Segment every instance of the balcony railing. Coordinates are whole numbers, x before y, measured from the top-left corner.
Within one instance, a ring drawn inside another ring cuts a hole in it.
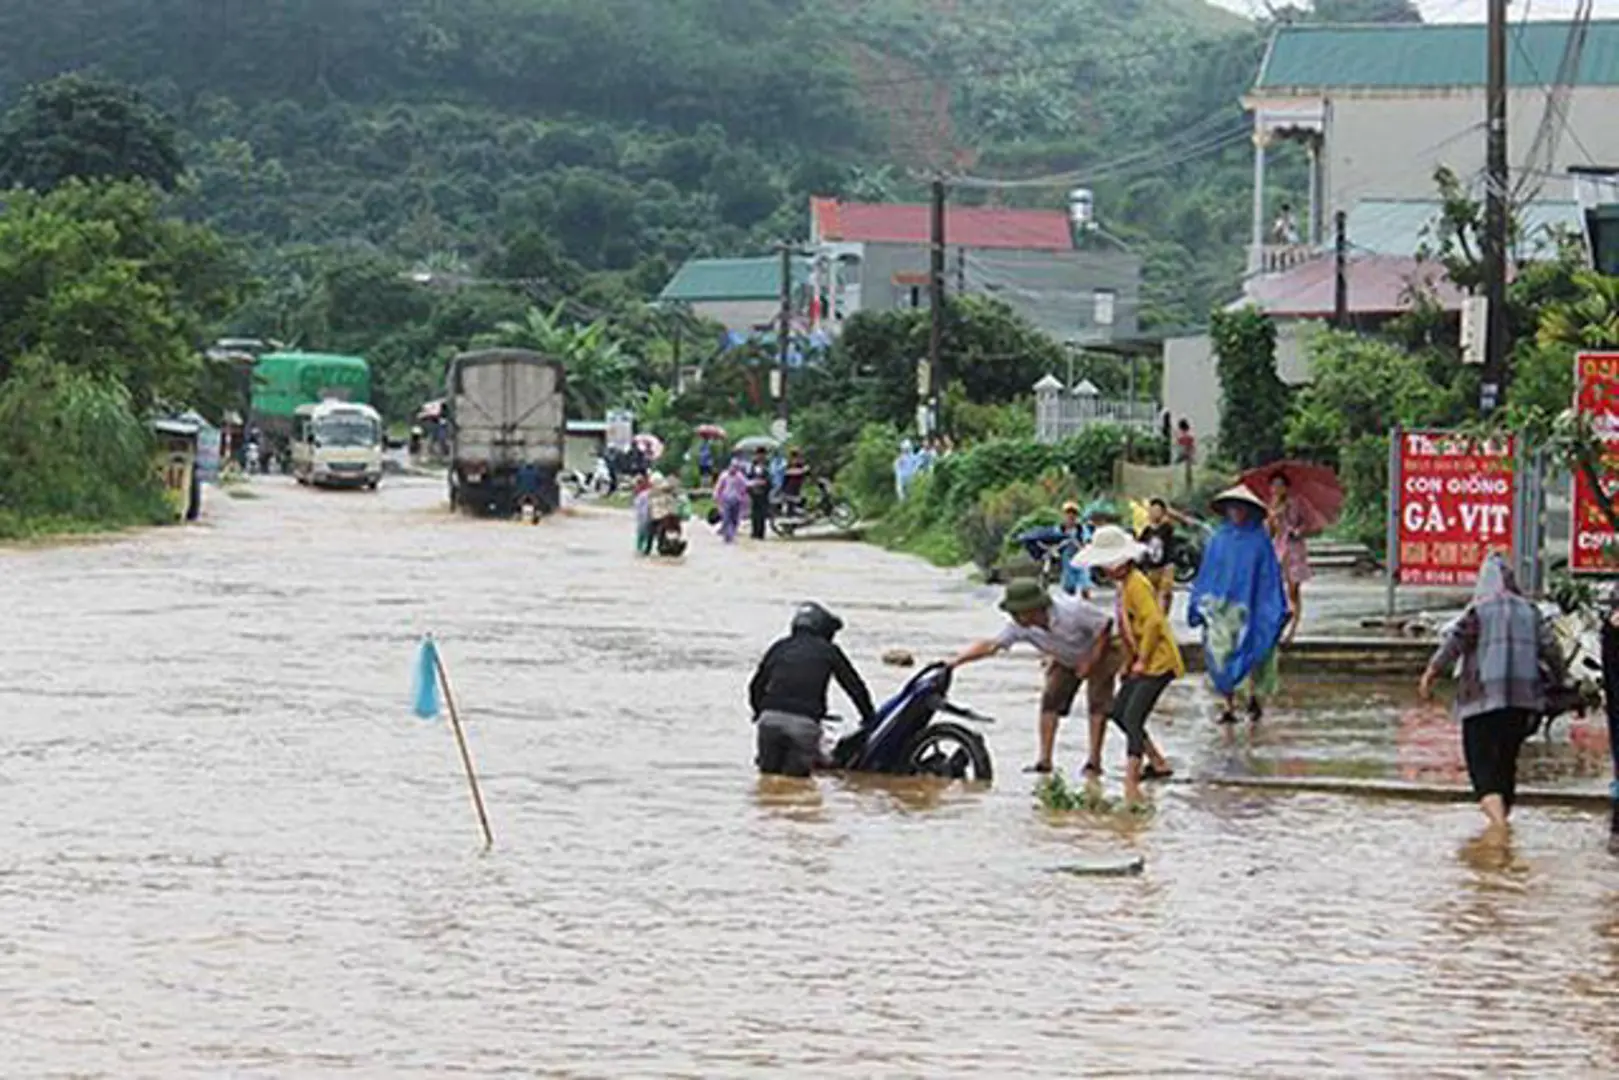
[[[1318,248],[1305,244],[1265,244],[1250,248],[1250,273],[1281,273],[1321,256],[1323,252]]]

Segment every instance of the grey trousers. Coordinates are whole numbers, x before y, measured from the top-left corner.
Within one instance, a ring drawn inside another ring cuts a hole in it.
[[[821,724],[817,720],[779,711],[765,710],[757,717],[757,765],[761,773],[802,777],[809,776],[820,757]]]

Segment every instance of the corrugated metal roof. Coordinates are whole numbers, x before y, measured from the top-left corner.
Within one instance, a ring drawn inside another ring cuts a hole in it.
[[[1348,306],[1350,314],[1373,315],[1394,315],[1409,309],[1412,287],[1424,287],[1443,310],[1459,311],[1463,294],[1446,276],[1443,268],[1433,263],[1420,263],[1412,258],[1378,255],[1355,255],[1346,263]],[[1268,315],[1283,318],[1327,318],[1334,313],[1336,280],[1335,263],[1330,256],[1322,255],[1280,273],[1251,278],[1245,286],[1246,299],[1238,304],[1252,302]]]
[[[779,297],[781,284],[781,265],[779,257],[694,259],[685,263],[660,293],[661,300],[685,302],[773,299]],[[795,283],[801,284],[809,278],[808,260],[795,260],[794,273]]]
[[[945,225],[947,245],[972,248],[1059,251],[1072,250],[1074,245],[1068,215],[1063,210],[1026,210],[986,207],[947,206]],[[811,199],[812,230],[822,241],[917,244],[925,245],[931,242],[931,209],[927,205],[850,203],[828,198]]]
[[[1440,220],[1443,205],[1435,200],[1369,199],[1358,202],[1348,213],[1345,232],[1354,250],[1382,255],[1414,257],[1428,230]],[[1572,201],[1538,200],[1515,210],[1519,222],[1520,236],[1517,254],[1519,258],[1549,257],[1555,254],[1555,245],[1551,242],[1550,229],[1565,229],[1578,233],[1583,226],[1578,205]]]
[[[1255,91],[1303,91],[1336,88],[1394,89],[1482,87],[1486,80],[1486,27],[1481,24],[1381,24],[1377,25],[1307,25],[1279,27],[1273,35],[1254,87]],[[1516,22],[1508,28],[1508,79],[1513,86],[1539,86],[1555,80],[1572,27],[1569,22]],[[1619,86],[1619,21],[1591,21],[1573,84],[1589,86]]]

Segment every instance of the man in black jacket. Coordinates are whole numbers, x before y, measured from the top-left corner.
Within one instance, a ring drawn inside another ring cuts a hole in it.
[[[761,773],[806,777],[820,761],[821,720],[826,714],[826,690],[834,677],[866,723],[874,720],[874,707],[868,689],[842,650],[832,642],[842,622],[818,603],[806,603],[795,613],[789,635],[773,644],[762,659],[748,689],[757,727],[757,764]]]

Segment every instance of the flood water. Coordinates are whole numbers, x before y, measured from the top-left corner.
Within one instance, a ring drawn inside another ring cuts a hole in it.
[[[835,780],[766,785],[754,778],[743,690],[754,661],[802,598],[819,597],[846,617],[846,645],[880,696],[905,677],[878,659],[896,645],[931,659],[998,627],[991,589],[858,544],[774,544],[730,550],[701,534],[682,565],[636,561],[626,514],[590,510],[532,527],[449,518],[438,482],[389,480],[379,495],[307,492],[272,478],[248,501],[214,495],[208,524],[108,542],[0,553],[6,600],[0,612],[0,1075],[25,1077],[367,1076],[828,1077],[1613,1075],[1619,1056],[1619,871],[1598,818],[1574,811],[1525,809],[1506,857],[1477,852],[1475,808],[1167,785],[1148,821],[1042,815],[1018,766],[1033,758],[1037,667],[1028,656],[985,662],[958,675],[957,697],[1000,720],[989,737],[999,775],[989,791]],[[1322,772],[1459,780],[1455,730],[1401,687],[1297,684],[1256,738],[1224,745],[1207,695],[1188,679],[1166,694],[1158,734],[1181,771]],[[484,780],[497,846],[483,857],[450,731],[407,711],[417,637],[437,633]],[[1563,737],[1530,753],[1537,780],[1600,788],[1601,759]],[[1091,880],[1050,872],[1073,859],[1124,853],[1146,857],[1140,877]],[[1084,734],[1073,724],[1061,759],[1079,765]],[[1108,743],[1109,783],[1116,784],[1124,745]]]

